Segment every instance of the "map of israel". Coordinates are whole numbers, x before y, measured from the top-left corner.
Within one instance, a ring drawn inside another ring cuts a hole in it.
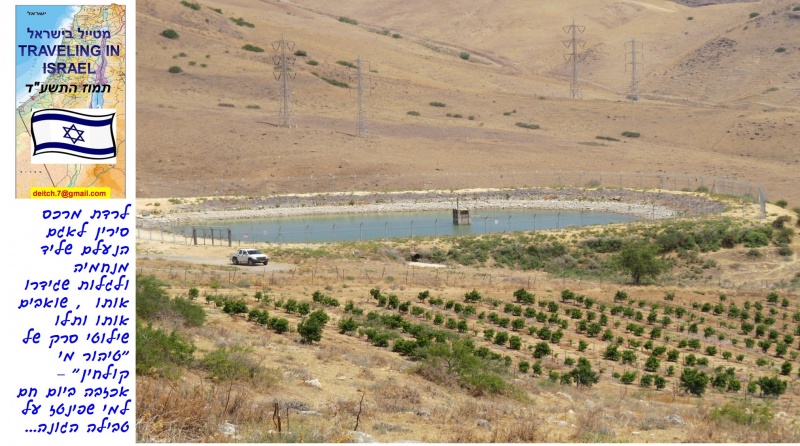
[[[91,6],[24,6],[16,6],[16,104],[15,147],[16,198],[28,198],[32,188],[110,188],[111,198],[125,198],[126,124],[126,21],[124,5]]]

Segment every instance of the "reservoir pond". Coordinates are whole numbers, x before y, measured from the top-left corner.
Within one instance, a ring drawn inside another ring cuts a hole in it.
[[[638,217],[621,214],[589,211],[525,210],[472,210],[470,212],[471,224],[454,225],[452,213],[448,211],[405,212],[360,214],[312,215],[261,219],[216,221],[174,228],[179,232],[191,235],[192,227],[196,228],[198,237],[211,237],[210,227],[215,227],[214,236],[220,237],[216,228],[231,228],[232,240],[244,243],[294,243],[333,242],[398,238],[431,237],[524,231],[532,231],[635,221]]]

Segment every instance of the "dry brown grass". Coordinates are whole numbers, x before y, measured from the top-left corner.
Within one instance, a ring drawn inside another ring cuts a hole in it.
[[[187,15],[180,3],[145,1],[137,4],[139,90],[137,104],[140,131],[137,149],[137,193],[143,196],[170,196],[174,194],[261,194],[299,188],[311,182],[288,177],[314,175],[325,190],[365,187],[370,181],[350,181],[380,173],[425,174],[560,170],[669,172],[727,176],[765,184],[771,196],[785,198],[795,205],[800,198],[796,185],[798,123],[796,52],[768,53],[796,20],[788,10],[793,0],[690,9],[665,1],[603,2],[565,1],[543,5],[520,2],[501,9],[484,0],[445,1],[434,4],[417,0],[381,7],[367,0],[332,2],[318,0],[266,3],[257,8],[238,2],[220,0],[214,4],[257,25],[248,30],[207,9]],[[277,127],[281,83],[263,81],[258,57],[238,50],[245,43],[278,39],[278,29],[324,65],[362,54],[374,67],[367,104],[370,138],[355,138],[354,98],[346,91],[327,85],[310,73],[318,69],[299,62],[294,66],[295,128]],[[578,16],[587,26],[587,59],[582,69],[584,100],[570,101],[568,67],[562,57],[560,27]],[[624,101],[628,82],[619,73],[625,43],[633,35],[646,44],[641,86],[643,101],[634,106]],[[426,111],[416,118],[405,114],[427,104],[434,97],[458,112],[476,114],[476,120],[455,120]],[[174,75],[166,71],[180,51],[207,62],[206,68],[184,66],[186,74]],[[600,135],[617,135],[626,130],[641,132],[642,138],[599,146],[580,145]],[[377,38],[368,28],[387,26],[402,32],[403,40]],[[520,120],[536,119],[543,129],[534,132],[514,127],[518,115]],[[359,26],[344,25],[330,18],[344,13],[358,17]],[[179,31],[181,38],[166,42],[159,34],[167,25]],[[399,180],[390,188],[422,188],[424,181]],[[762,14],[754,22],[743,25],[754,8]],[[469,62],[457,58],[459,50],[472,54]],[[764,94],[767,87],[784,85],[779,92]],[[511,122],[503,113],[513,109],[519,112]],[[234,108],[218,108],[219,100],[238,105]],[[196,123],[215,123],[211,128],[198,129]],[[244,106],[256,102],[261,108],[257,112]],[[264,85],[255,95],[252,85]]]
[[[198,442],[206,438],[212,430],[208,413],[209,397],[204,388],[197,386],[189,388],[170,381],[150,378],[137,378],[137,389],[136,407],[137,415],[137,442]]]

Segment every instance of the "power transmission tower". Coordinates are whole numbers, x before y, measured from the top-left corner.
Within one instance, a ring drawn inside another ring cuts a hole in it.
[[[571,40],[567,40],[563,41],[565,47],[572,49],[572,52],[564,55],[567,61],[572,60],[572,78],[570,86],[570,97],[574,99],[583,97],[580,88],[578,63],[579,61],[578,49],[579,45],[581,48],[585,46],[586,41],[578,38],[578,33],[583,34],[584,33],[586,26],[576,25],[573,18],[573,24],[562,27],[565,33],[571,33]]]
[[[625,43],[627,49],[628,45],[630,45],[631,52],[626,52],[626,60],[628,59],[628,55],[630,55],[630,62],[626,62],[626,70],[628,65],[631,65],[631,87],[628,95],[628,99],[633,102],[638,102],[640,94],[639,91],[639,80],[637,70],[637,64],[639,63],[637,59],[637,48],[635,38],[630,41]],[[642,45],[640,42],[639,46],[641,49]]]
[[[357,118],[357,137],[368,137],[366,113],[364,102],[364,90],[363,86],[362,63],[360,55],[356,62],[357,76],[358,107]]]
[[[272,47],[277,54],[273,55],[273,62],[275,66],[273,73],[275,79],[281,82],[281,103],[279,111],[279,120],[281,126],[291,127],[293,117],[291,99],[291,89],[289,85],[289,80],[295,78],[296,73],[290,73],[289,65],[294,65],[295,59],[294,55],[287,55],[287,51],[291,52],[294,48],[294,42],[286,41],[283,37],[278,41],[272,42]]]

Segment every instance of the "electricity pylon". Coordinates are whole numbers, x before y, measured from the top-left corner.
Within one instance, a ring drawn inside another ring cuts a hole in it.
[[[571,33],[571,40],[567,40],[563,41],[565,47],[572,49],[572,52],[564,55],[565,58],[572,61],[572,78],[570,86],[570,97],[574,99],[583,97],[582,96],[579,79],[579,69],[578,64],[579,58],[578,49],[579,45],[581,48],[585,46],[586,41],[578,38],[578,33],[583,34],[584,33],[586,26],[576,25],[573,18],[573,24],[562,27],[565,33]]]
[[[631,51],[626,53],[626,60],[628,59],[628,55],[630,55],[630,62],[626,62],[626,70],[628,65],[631,65],[631,84],[628,99],[633,102],[638,102],[640,94],[639,91],[639,80],[637,70],[637,64],[641,63],[637,60],[637,48],[635,38],[630,41],[625,43],[626,47],[630,44]],[[641,42],[638,46],[642,47]]]
[[[272,42],[272,47],[277,54],[273,54],[273,62],[275,66],[273,73],[275,79],[281,82],[281,102],[279,112],[279,120],[281,126],[291,127],[293,115],[291,100],[291,89],[289,85],[289,80],[295,78],[296,74],[290,72],[289,66],[294,64],[296,58],[292,55],[287,55],[287,51],[292,51],[294,48],[294,42],[286,41],[283,37],[278,41]]]

